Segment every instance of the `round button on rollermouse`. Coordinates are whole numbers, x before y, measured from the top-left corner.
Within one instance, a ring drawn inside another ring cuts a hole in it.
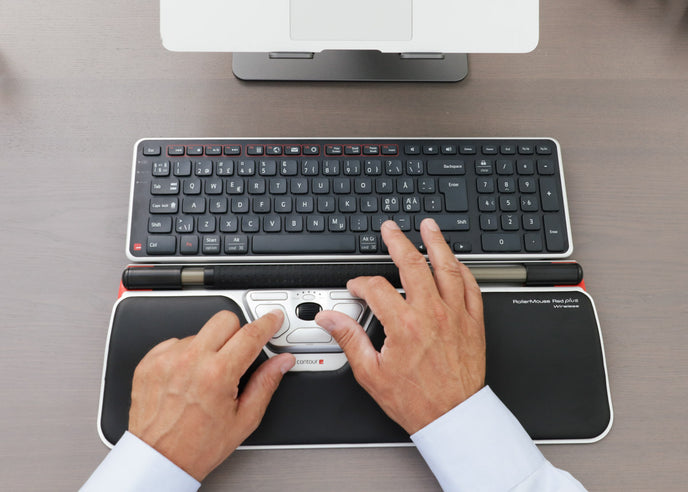
[[[314,320],[315,316],[323,309],[319,304],[310,302],[306,302],[298,305],[295,311],[298,318],[305,321],[310,321]]]

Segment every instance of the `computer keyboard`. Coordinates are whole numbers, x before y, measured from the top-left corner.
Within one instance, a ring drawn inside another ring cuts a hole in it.
[[[134,147],[127,255],[132,261],[173,262],[337,261],[386,259],[388,255],[380,236],[380,226],[385,220],[394,219],[420,251],[425,252],[418,228],[425,217],[435,218],[450,246],[459,258],[478,260],[564,258],[571,254],[572,245],[560,149],[556,140],[537,138],[453,138],[299,139],[267,138],[263,139],[142,139]]]

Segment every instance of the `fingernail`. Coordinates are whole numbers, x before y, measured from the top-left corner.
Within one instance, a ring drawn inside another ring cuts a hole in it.
[[[269,312],[277,316],[281,319],[283,319],[284,315],[284,312],[280,309],[275,309]]]
[[[440,229],[435,220],[431,218],[427,218],[422,222],[426,222],[427,226],[431,231],[438,232]]]
[[[280,370],[283,375],[291,369],[295,364],[295,358],[293,357],[284,357],[285,360],[282,361],[280,365]]]
[[[397,225],[395,221],[390,220],[386,220],[382,225],[382,226],[387,228],[391,230],[400,230],[398,225]]]

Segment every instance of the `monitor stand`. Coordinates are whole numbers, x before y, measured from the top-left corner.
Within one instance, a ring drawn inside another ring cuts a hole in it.
[[[291,52],[269,53],[233,53],[233,72],[237,78],[247,81],[349,81],[372,82],[458,82],[467,76],[468,72],[467,54],[417,53],[382,53],[378,51],[350,50],[328,50],[318,53],[295,53]]]

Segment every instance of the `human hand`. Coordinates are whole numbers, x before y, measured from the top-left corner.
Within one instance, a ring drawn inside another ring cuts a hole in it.
[[[426,219],[421,223],[421,235],[434,270],[434,277],[425,260],[394,222],[388,221],[381,226],[382,237],[399,272],[406,299],[383,277],[359,277],[348,282],[347,287],[352,294],[365,300],[384,327],[386,336],[383,347],[377,352],[362,327],[350,317],[334,311],[322,311],[316,317],[316,322],[333,336],[347,356],[356,380],[377,402],[386,413],[410,434],[415,433],[471,396],[484,386],[485,370],[485,340],[481,292],[471,272],[454,257],[435,221]]]
[[[240,379],[282,323],[284,314],[280,311],[274,311],[242,327],[236,315],[228,311],[222,311],[213,316],[196,335],[182,339],[171,339],[158,344],[141,360],[134,373],[129,423],[129,431],[150,445],[200,482],[233,452],[259,425],[268,404],[282,377],[296,363],[292,354],[281,354],[265,362],[255,371],[241,394],[238,388]]]

